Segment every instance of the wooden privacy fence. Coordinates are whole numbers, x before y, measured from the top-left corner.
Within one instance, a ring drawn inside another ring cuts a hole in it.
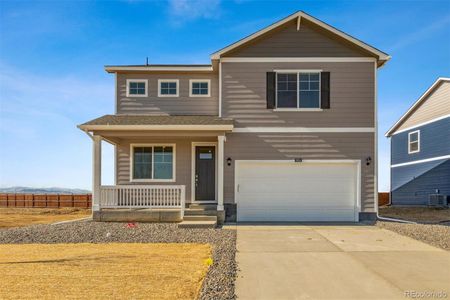
[[[379,192],[378,195],[378,204],[379,206],[388,205],[390,201],[390,193],[388,192]]]
[[[19,207],[32,208],[56,208],[69,207],[86,208],[90,208],[92,204],[92,198],[91,194],[12,194],[0,193],[0,207],[14,207],[21,208]]]

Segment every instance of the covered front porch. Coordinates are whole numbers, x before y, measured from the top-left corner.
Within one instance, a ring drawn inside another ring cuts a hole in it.
[[[93,219],[102,221],[180,222],[184,220],[211,220],[216,216],[219,222],[224,220],[223,190],[224,146],[226,139],[225,135],[233,129],[233,120],[209,116],[155,116],[133,115],[108,115],[78,126],[90,136],[93,142]],[[115,185],[101,185],[102,141],[113,144],[115,149]]]

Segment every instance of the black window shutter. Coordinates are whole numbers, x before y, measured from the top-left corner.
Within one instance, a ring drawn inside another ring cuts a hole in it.
[[[276,74],[275,72],[267,72],[266,81],[266,94],[267,108],[270,109],[274,109],[275,107],[275,86],[276,82],[275,78]]]
[[[321,72],[321,108],[324,109],[329,109],[330,107],[330,72]]]

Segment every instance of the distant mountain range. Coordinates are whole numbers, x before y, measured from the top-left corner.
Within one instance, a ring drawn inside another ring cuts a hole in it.
[[[83,189],[60,188],[56,187],[44,188],[24,187],[20,187],[18,186],[16,187],[12,187],[0,188],[0,193],[15,193],[42,194],[86,194],[91,193],[91,191]]]

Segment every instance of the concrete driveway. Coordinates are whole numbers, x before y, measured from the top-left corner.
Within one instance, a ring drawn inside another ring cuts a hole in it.
[[[236,293],[239,299],[408,299],[418,298],[416,293],[446,293],[447,297],[439,298],[450,298],[450,252],[445,251],[383,229],[370,226],[237,226],[237,261],[239,270],[236,285]],[[427,294],[427,298],[431,299],[440,297]]]

